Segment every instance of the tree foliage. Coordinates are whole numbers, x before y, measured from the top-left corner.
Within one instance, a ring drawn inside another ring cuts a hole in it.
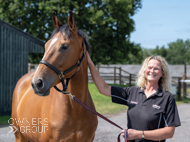
[[[82,29],[88,33],[90,42],[92,47],[91,50],[91,54],[92,60],[96,63],[102,63],[106,64],[111,63],[124,63],[129,59],[128,54],[133,52],[135,56],[141,49],[134,47],[137,46],[129,41],[130,33],[134,30],[134,22],[132,17],[137,11],[141,6],[141,0],[76,0],[24,0],[0,0],[0,19],[4,20],[9,23],[38,38],[44,41],[47,41],[53,29],[51,17],[53,11],[57,12],[58,17],[64,25],[67,21],[68,14],[70,10],[74,12],[76,22],[78,29]]]
[[[143,50],[139,44],[137,44],[133,43],[134,47],[133,45],[133,50],[129,53],[128,54],[128,60],[124,63],[129,64],[141,64],[141,63],[146,55],[143,54],[147,52],[143,51]]]
[[[159,55],[165,58],[169,64],[184,64],[184,62],[188,62],[186,63],[190,64],[190,40],[188,39],[185,41],[181,40],[183,39],[179,39],[174,42],[172,42],[168,44],[168,48],[163,47],[165,46],[160,47],[158,46],[154,49],[149,49],[149,52],[147,52],[146,56],[155,55]]]
[[[168,44],[168,48],[169,46],[167,53],[168,53],[166,57],[166,58],[170,64],[184,64],[184,62],[190,63],[190,40],[183,41],[182,39],[178,39],[176,42],[172,42]]]

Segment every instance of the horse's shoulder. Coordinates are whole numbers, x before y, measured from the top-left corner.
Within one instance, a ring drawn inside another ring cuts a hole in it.
[[[34,74],[34,72],[29,72],[31,73],[28,73],[22,76],[18,81],[16,85],[14,90],[13,95],[17,95],[15,97],[24,93],[21,92],[25,91],[24,92],[28,89],[31,88],[31,81]]]
[[[33,71],[34,72],[30,72],[22,76],[17,83],[17,85],[26,85],[27,82],[27,85],[29,81],[30,83],[35,72]]]

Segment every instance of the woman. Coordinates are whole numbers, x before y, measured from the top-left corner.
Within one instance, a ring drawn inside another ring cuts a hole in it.
[[[101,94],[111,97],[113,102],[121,104],[128,105],[127,117],[128,123],[128,139],[132,142],[151,142],[155,141],[160,142],[165,142],[165,139],[172,138],[176,127],[181,125],[175,101],[172,94],[169,92],[170,88],[170,79],[169,74],[168,65],[164,58],[160,56],[152,56],[145,59],[139,72],[137,76],[136,86],[123,88],[119,87],[110,86],[106,84],[106,83],[101,77],[97,71],[88,53],[87,54],[87,58],[90,71],[94,82],[98,89]],[[122,130],[122,136],[124,136],[124,130]]]

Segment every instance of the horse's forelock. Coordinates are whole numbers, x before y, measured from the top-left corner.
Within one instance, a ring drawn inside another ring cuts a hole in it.
[[[71,36],[69,26],[70,25],[67,24],[63,25],[55,29],[52,33],[50,37],[50,40],[56,33],[60,32],[63,33],[64,32],[66,37],[67,37],[69,40]],[[83,30],[78,30],[78,34],[85,40],[86,47],[88,52],[90,51],[90,45],[88,39],[89,41],[89,38],[86,32],[82,31]]]
[[[55,34],[59,32],[63,33],[64,32],[67,38],[70,39],[70,31],[69,26],[70,25],[67,24],[63,25],[55,29],[54,30],[51,35],[50,38],[51,39]]]

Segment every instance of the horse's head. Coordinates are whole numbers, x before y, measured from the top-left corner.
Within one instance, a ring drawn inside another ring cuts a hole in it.
[[[83,39],[86,35],[82,31],[78,31],[75,22],[74,16],[70,11],[70,14],[68,18],[68,24],[62,25],[62,23],[60,22],[55,14],[53,14],[53,24],[55,29],[52,34],[51,38],[46,42],[45,47],[45,52],[43,58],[38,67],[33,77],[31,82],[32,86],[33,89],[36,94],[41,96],[45,96],[49,95],[50,91],[50,88],[54,86],[60,82],[60,79],[58,75],[55,70],[59,72],[66,71],[66,72],[63,76],[62,74],[63,80],[69,78],[73,76],[77,71],[79,67],[73,65],[79,64],[80,60],[84,55],[84,48],[87,47],[83,45]],[[52,69],[51,64],[55,69],[56,70]]]

